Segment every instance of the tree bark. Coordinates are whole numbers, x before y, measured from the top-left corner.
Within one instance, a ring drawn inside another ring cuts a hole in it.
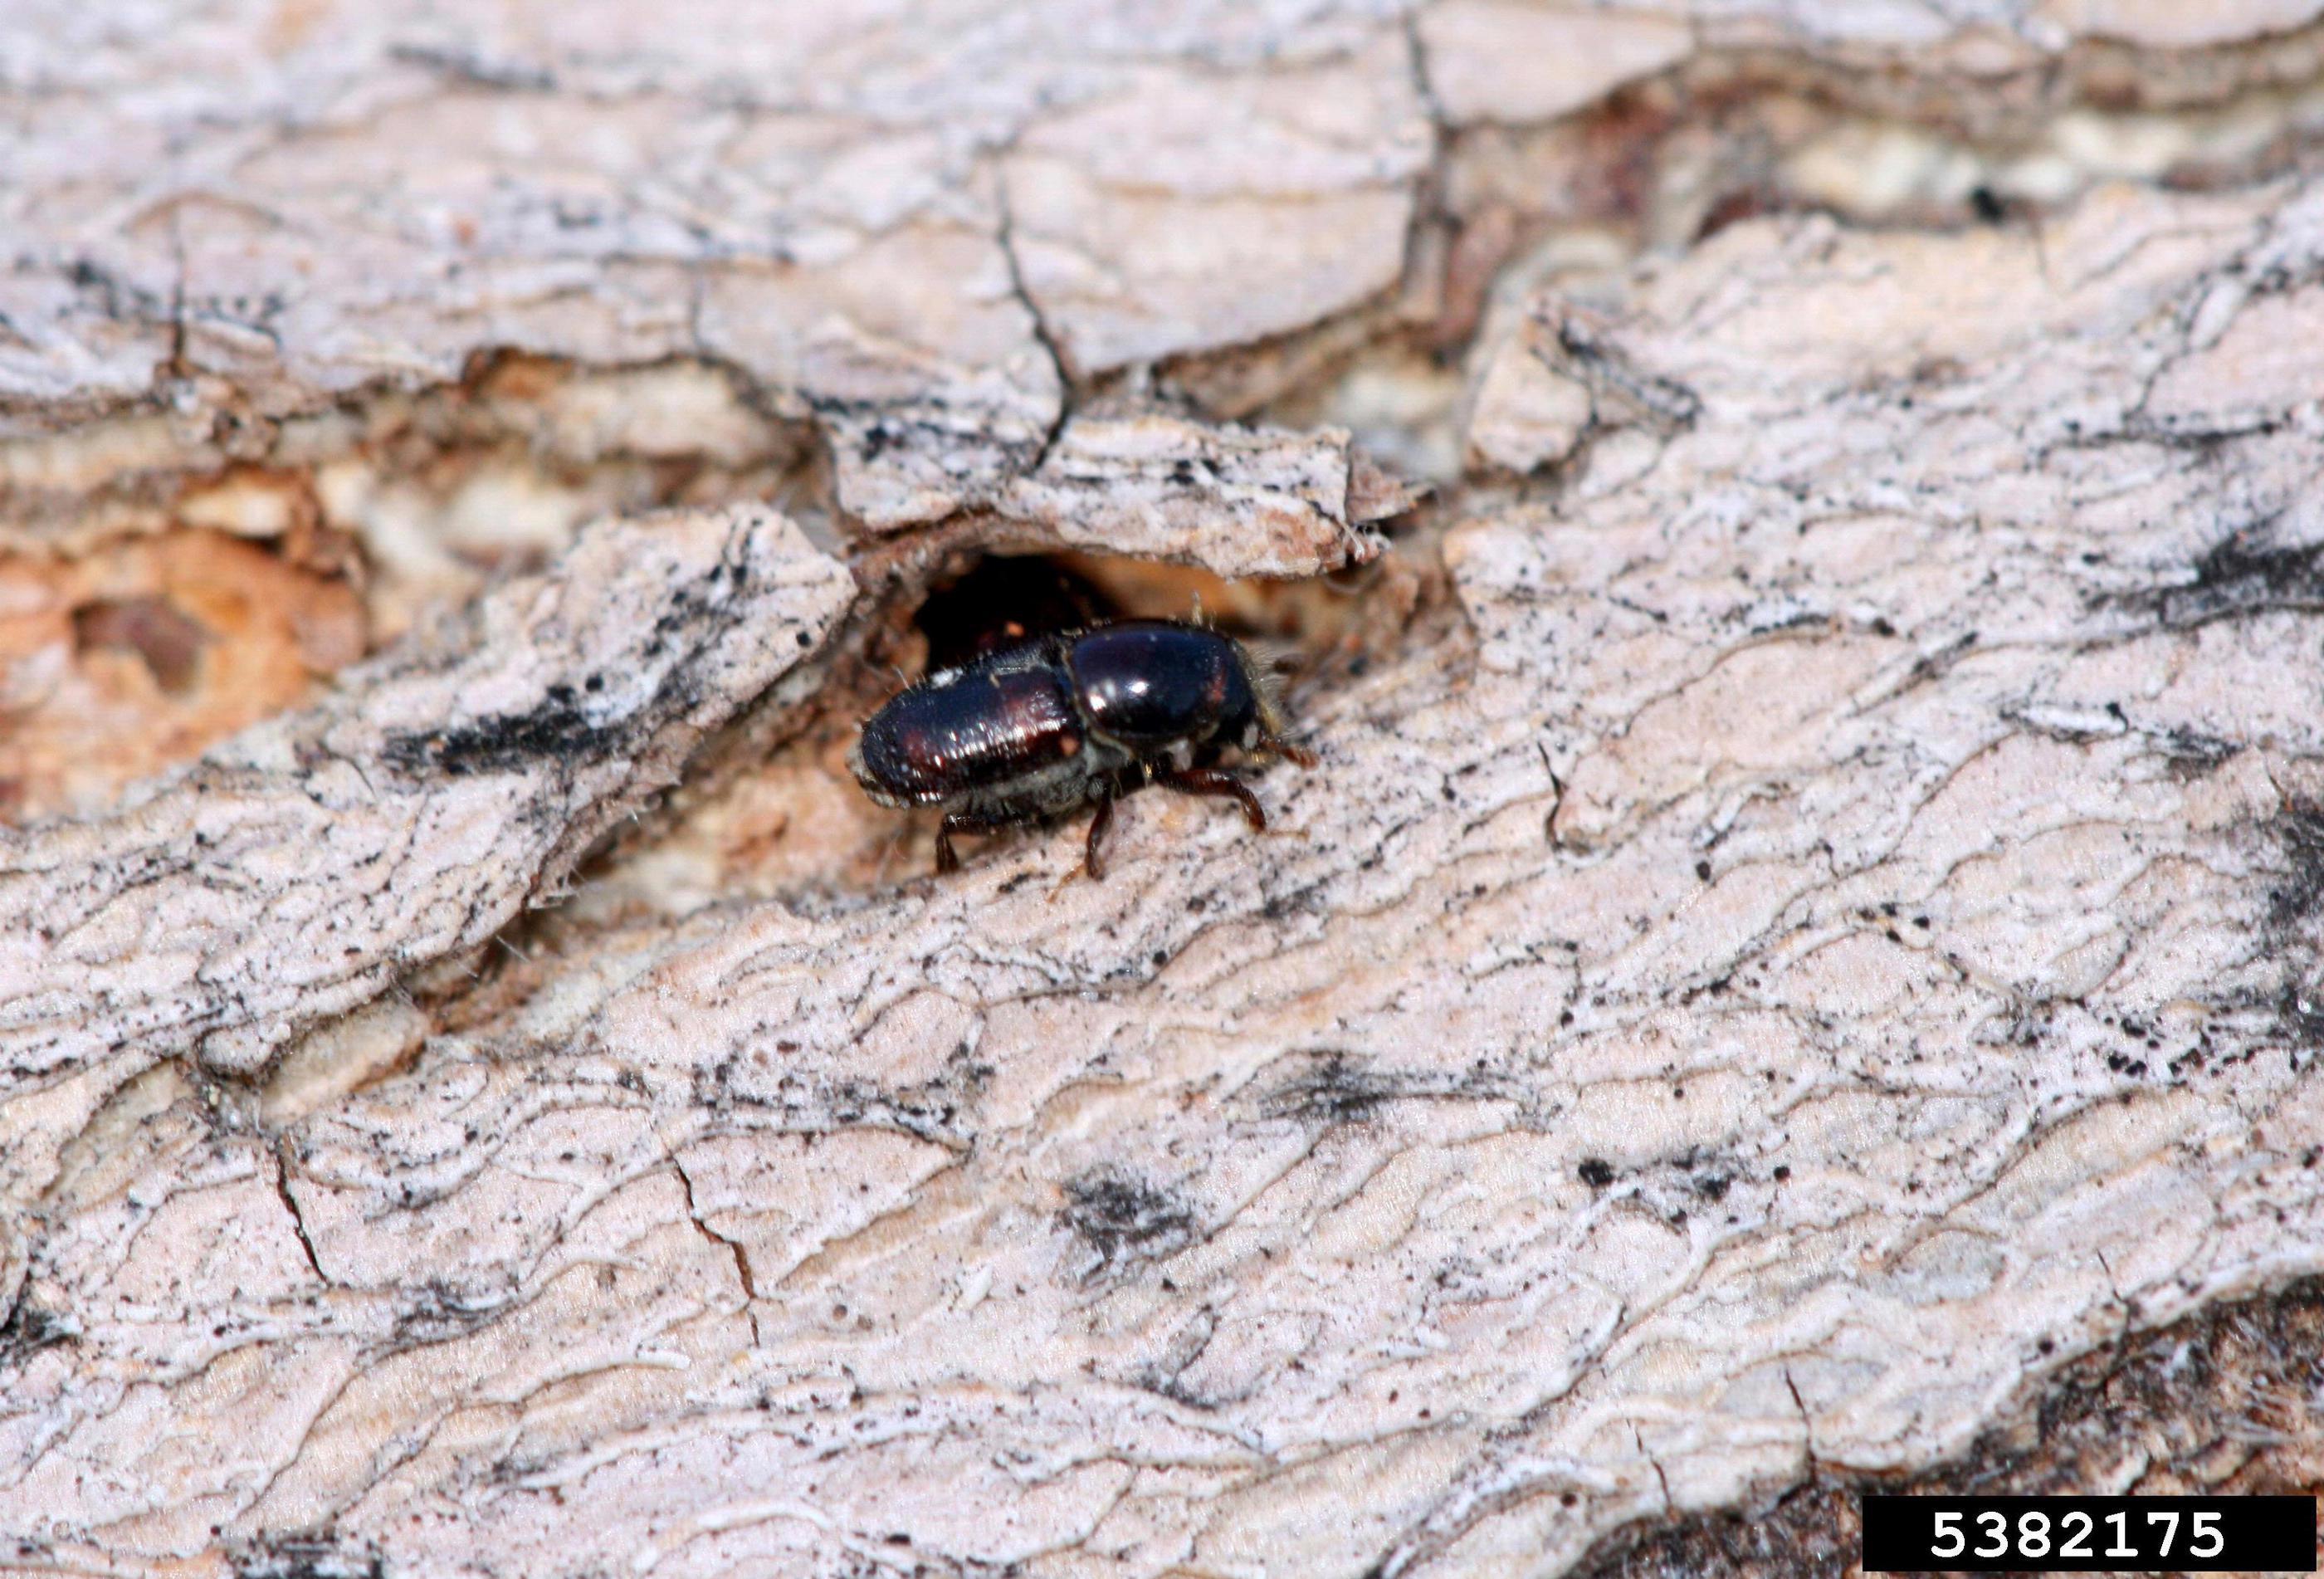
[[[1772,1572],[1807,1564],[1861,1478],[1939,1483],[2006,1436],[2099,1490],[2091,1425],[2060,1410],[2102,1353],[2183,1325],[2250,1398],[2304,1332],[2323,1265],[2324,724],[2317,685],[2324,187],[2303,171],[2323,35],[2287,5],[2027,5],[1977,25],[1871,5],[1568,11],[1502,0],[1302,14],[1103,5],[652,22],[614,0],[476,22],[421,6],[119,18],[60,5],[0,26],[21,178],[0,195],[18,256],[0,280],[0,771],[20,816],[0,845],[0,1563],[217,1572],[1550,1574],[1593,1561],[1701,1563],[1701,1519],[1794,1496]],[[953,877],[924,877],[928,829],[863,804],[840,762],[927,586],[983,549],[1075,553],[1118,588],[1206,586],[1305,654],[1290,708],[1319,766],[1260,773],[1265,836],[1213,803],[1144,794],[1120,807],[1104,882],[1074,881],[1078,826],[995,838]],[[2179,1485],[2217,1442],[2157,1426],[2139,1439]]]

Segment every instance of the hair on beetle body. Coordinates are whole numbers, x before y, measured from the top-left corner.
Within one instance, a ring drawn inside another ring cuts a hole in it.
[[[1265,810],[1240,777],[1213,762],[1223,751],[1277,755],[1312,767],[1314,756],[1285,739],[1279,680],[1243,643],[1198,624],[1162,620],[1126,620],[1022,639],[936,672],[900,692],[867,719],[848,763],[868,797],[885,807],[936,806],[944,812],[936,844],[939,874],[958,866],[952,835],[1046,819],[1094,806],[1083,863],[1093,879],[1104,874],[1101,846],[1117,798],[1148,785],[1236,800],[1254,832],[1266,827]]]
[[[1237,642],[1250,662],[1256,688],[1268,709],[1279,719],[1287,684],[1286,674],[1296,666],[1296,651],[1287,643],[1260,637]]]

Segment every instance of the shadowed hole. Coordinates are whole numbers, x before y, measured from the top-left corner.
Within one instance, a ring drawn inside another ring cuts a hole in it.
[[[128,651],[140,658],[163,693],[181,697],[192,688],[208,634],[205,628],[163,598],[149,596],[118,601],[102,601],[82,606],[73,615],[75,642],[80,651],[105,649]]]

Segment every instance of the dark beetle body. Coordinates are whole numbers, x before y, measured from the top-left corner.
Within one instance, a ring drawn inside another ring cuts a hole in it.
[[[1128,621],[1017,642],[927,677],[894,697],[867,721],[849,763],[870,798],[888,806],[936,805],[946,812],[936,843],[940,873],[956,865],[949,836],[957,830],[991,828],[1060,815],[1095,804],[1085,863],[1093,878],[1103,873],[1098,847],[1116,797],[1152,781],[1187,792],[1234,798],[1255,829],[1266,825],[1257,799],[1231,773],[1194,764],[1229,747],[1314,760],[1280,738],[1280,725],[1250,654],[1231,639],[1198,627],[1163,621]]]

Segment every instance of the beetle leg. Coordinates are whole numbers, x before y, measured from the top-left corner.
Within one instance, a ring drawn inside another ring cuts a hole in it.
[[[1101,845],[1110,826],[1113,813],[1114,799],[1110,791],[1101,791],[1096,799],[1096,809],[1088,831],[1085,846],[1084,869],[1091,881],[1099,881],[1103,878],[1105,868],[1101,851]]]
[[[1168,770],[1157,773],[1155,780],[1165,787],[1184,794],[1232,799],[1238,802],[1253,831],[1264,831],[1268,826],[1264,810],[1257,797],[1233,774],[1216,769]]]
[[[947,814],[941,822],[936,836],[936,873],[940,876],[957,871],[960,863],[951,836],[956,829],[969,827],[969,824]]]
[[[1259,743],[1261,749],[1284,758],[1304,769],[1314,769],[1321,760],[1316,753],[1307,748],[1295,744],[1277,736],[1269,735],[1262,738]]]

